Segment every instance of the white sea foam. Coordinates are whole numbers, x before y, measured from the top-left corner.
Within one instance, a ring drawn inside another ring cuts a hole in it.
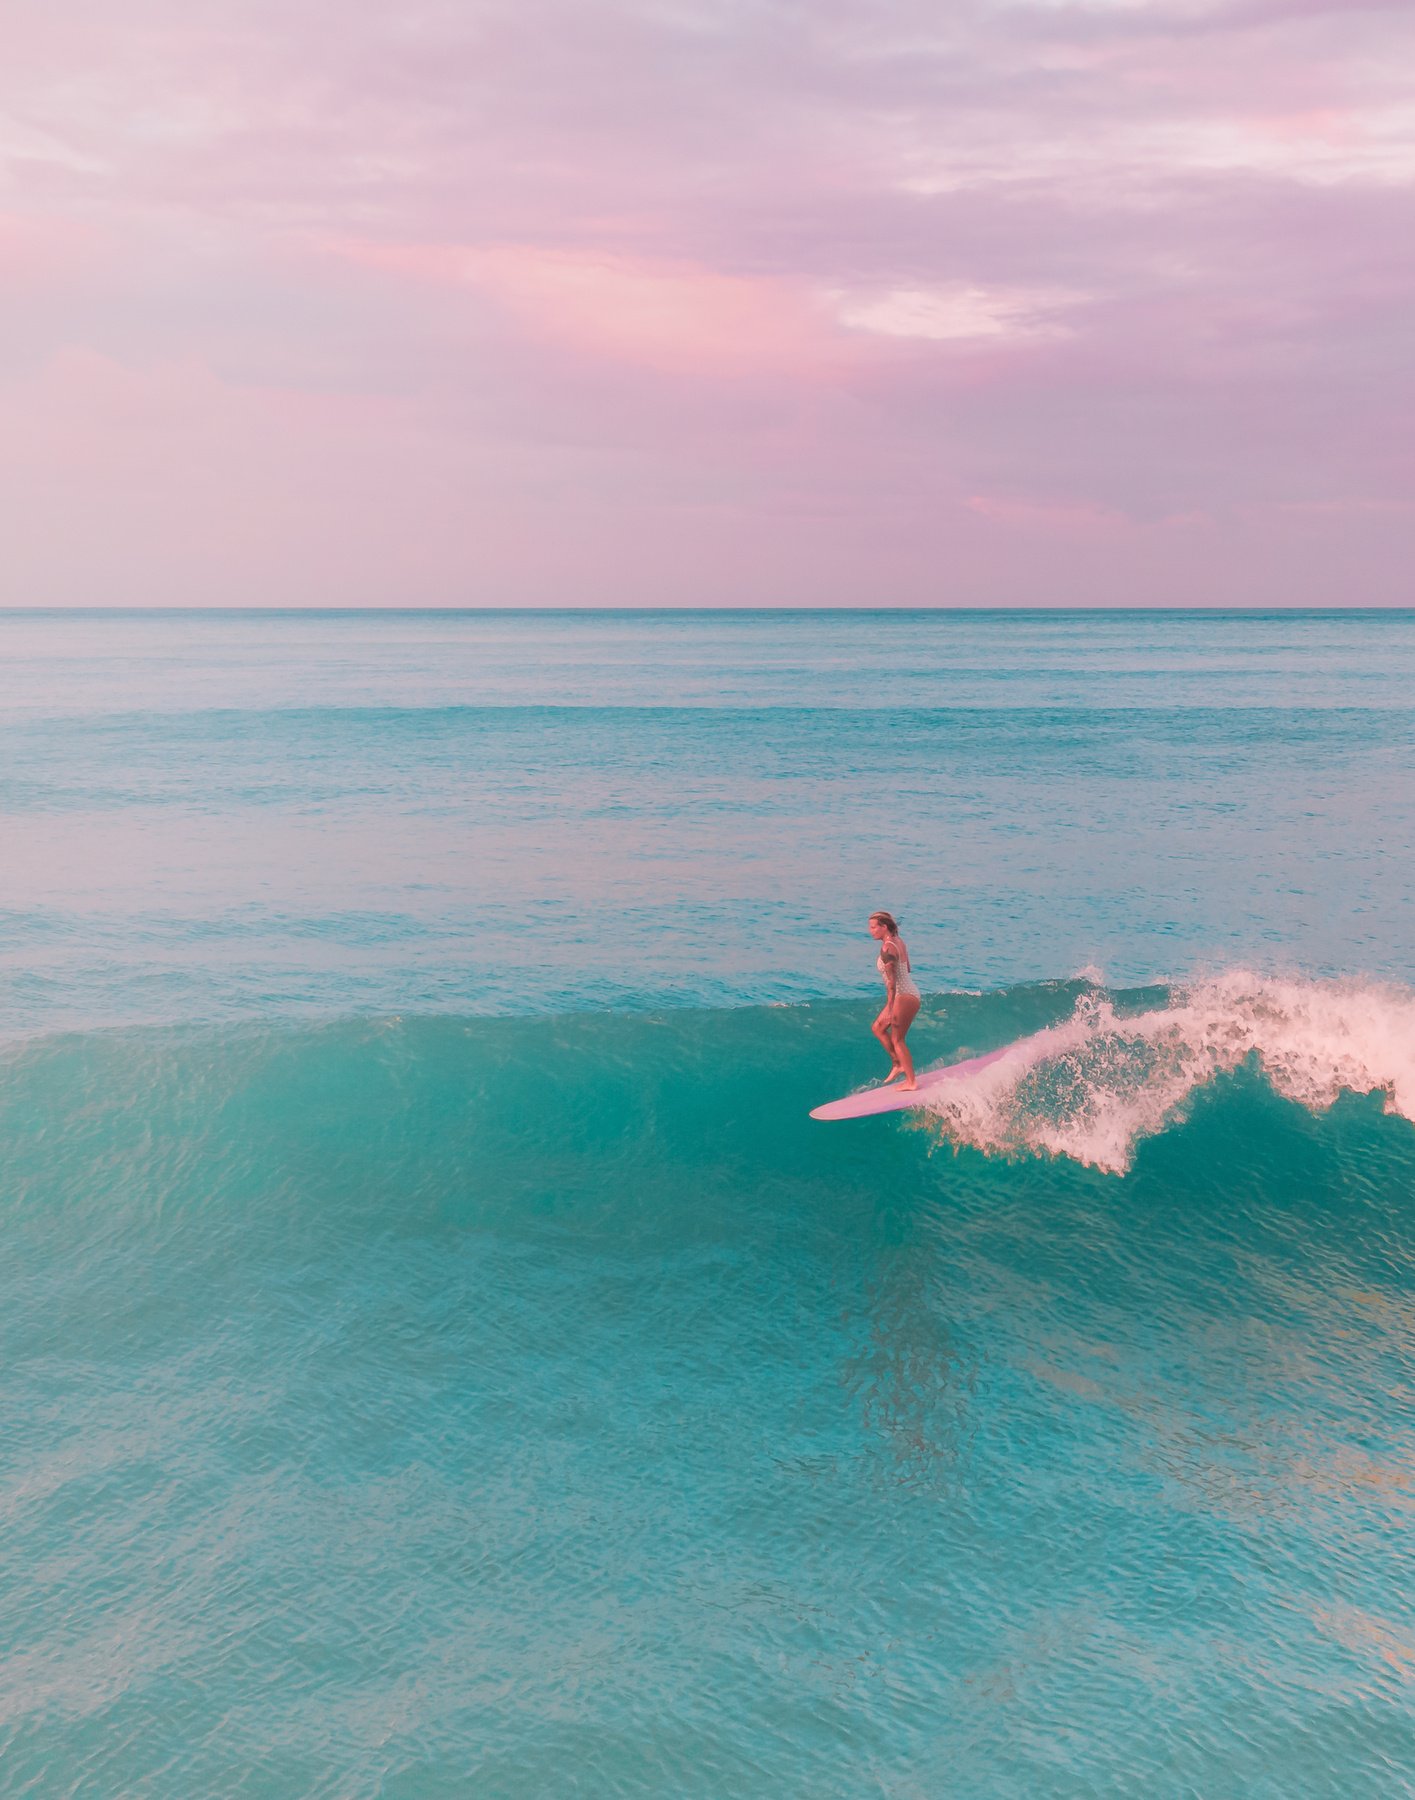
[[[1111,1002],[1099,994],[1082,995],[1069,1021],[1020,1042],[1008,1056],[928,1102],[928,1111],[949,1141],[993,1153],[1058,1155],[1115,1173],[1127,1170],[1139,1143],[1183,1117],[1192,1097],[1216,1079],[1251,1061],[1278,1093],[1317,1113],[1331,1106],[1343,1091],[1384,1094],[1385,1111],[1415,1121],[1415,991],[1367,982],[1265,977],[1238,969],[1173,991],[1168,1005],[1136,1015],[1118,1017]]]

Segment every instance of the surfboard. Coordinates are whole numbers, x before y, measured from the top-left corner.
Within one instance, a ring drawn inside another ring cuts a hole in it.
[[[981,1056],[918,1074],[915,1090],[902,1090],[898,1084],[868,1088],[812,1109],[810,1117],[830,1121],[866,1117],[922,1105],[950,1083],[964,1079],[996,1062],[1018,1048],[1018,1044],[1009,1044]]]

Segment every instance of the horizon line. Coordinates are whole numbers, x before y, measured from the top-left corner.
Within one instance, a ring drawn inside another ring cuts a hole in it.
[[[381,616],[582,615],[784,615],[977,614],[1000,615],[1159,615],[1290,616],[1401,615],[1415,613],[1412,603],[1341,604],[1289,603],[1094,604],[1074,603],[977,604],[969,603],[829,604],[786,603],[764,604],[534,604],[292,605],[258,602],[243,604],[66,604],[0,605],[0,617],[176,615]]]

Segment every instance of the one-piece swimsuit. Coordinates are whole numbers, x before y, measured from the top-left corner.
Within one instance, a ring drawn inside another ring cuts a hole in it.
[[[910,971],[908,954],[900,944],[900,953],[896,961],[896,995],[920,999],[920,993]],[[885,959],[882,950],[877,958],[877,968],[888,984]]]

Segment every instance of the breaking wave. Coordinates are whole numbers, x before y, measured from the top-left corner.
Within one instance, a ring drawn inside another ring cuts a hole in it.
[[[1236,969],[1174,990],[1161,1004],[1128,1011],[1124,1001],[1090,988],[1080,994],[1069,1019],[1017,1042],[1008,1054],[975,1076],[932,1097],[926,1110],[946,1140],[991,1154],[1061,1156],[1117,1174],[1129,1168],[1139,1143],[1184,1120],[1197,1094],[1247,1066],[1257,1072],[1276,1093],[1315,1114],[1329,1109],[1343,1092],[1381,1095],[1386,1112],[1415,1122],[1415,992],[1372,982],[1267,977]]]

